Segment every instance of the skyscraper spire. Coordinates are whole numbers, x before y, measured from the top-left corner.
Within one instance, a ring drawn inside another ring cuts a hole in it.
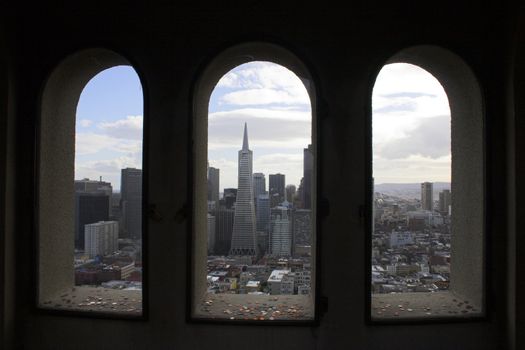
[[[245,121],[244,130],[243,143],[242,147],[242,151],[247,151],[249,150],[248,137],[247,128],[247,124]]]

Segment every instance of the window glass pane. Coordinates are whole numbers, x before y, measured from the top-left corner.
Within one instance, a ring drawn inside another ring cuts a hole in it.
[[[420,67],[410,64],[399,63],[386,65],[378,75],[373,93],[373,166],[374,186],[372,240],[372,278],[371,282],[372,300],[372,318],[448,317],[477,311],[468,303],[450,292],[451,258],[451,222],[452,218],[451,167],[451,115],[447,95],[438,80]]]
[[[207,220],[207,249],[206,296],[196,307],[196,317],[259,321],[300,320],[311,320],[313,316],[314,223],[312,214],[314,151],[312,144],[312,115],[309,97],[304,84],[294,73],[282,66],[269,62],[255,61],[238,66],[223,76],[216,86],[210,98],[208,119]]]

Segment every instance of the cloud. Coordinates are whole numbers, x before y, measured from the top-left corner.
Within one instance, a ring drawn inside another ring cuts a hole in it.
[[[230,119],[242,120],[247,118],[252,119],[268,119],[268,123],[272,120],[280,120],[310,122],[312,118],[310,110],[283,109],[281,108],[277,109],[263,108],[246,108],[242,109],[236,109],[229,111],[215,112],[209,114],[209,123]]]
[[[393,102],[389,104],[381,107],[375,108],[373,109],[373,113],[382,113],[405,112],[412,112],[417,110],[417,103],[414,101],[391,101]]]
[[[76,155],[84,155],[96,153],[100,151],[114,146],[116,142],[114,139],[105,135],[90,133],[77,133],[75,139],[75,151]]]
[[[261,89],[254,89],[231,92],[224,95],[219,101],[220,104],[239,105],[258,105],[281,104],[289,105],[294,104],[310,104],[309,96],[306,93],[302,94],[293,93],[293,91],[279,90],[265,88]]]
[[[304,84],[299,77],[285,67],[269,62],[251,62],[237,67],[223,76],[218,82],[217,87],[231,89],[236,91],[226,93],[218,99],[219,104],[236,105],[252,105],[285,104],[283,105],[297,104],[310,105],[310,100]]]
[[[137,168],[142,168],[141,157],[134,157],[122,156],[112,159],[89,161],[77,161],[75,164],[75,178],[78,179],[84,178],[97,179],[102,176],[104,180],[112,183],[115,191],[119,189],[121,169],[128,167]]]
[[[262,148],[295,148],[299,150],[307,146],[311,141],[311,118],[309,112],[265,110],[250,109],[252,110],[238,110],[227,112],[221,112],[210,115],[208,134],[209,135],[208,144],[208,149],[228,148],[239,149],[242,144],[243,130],[244,122],[247,122],[250,148],[255,151]]]
[[[122,119],[112,122],[107,122],[99,123],[98,128],[107,134],[113,137],[118,138],[127,139],[142,140],[143,136],[143,116],[139,115],[137,116],[127,116],[126,119]]]
[[[302,153],[274,153],[272,154],[264,155],[254,158],[253,164],[254,172],[262,172],[266,175],[278,173],[285,174],[285,180],[286,184],[293,184],[298,186],[303,175],[303,157]]]
[[[104,151],[112,151],[124,153],[131,153],[142,152],[142,140],[133,140],[117,139],[107,135],[92,133],[77,133],[75,141],[75,152],[77,156],[81,156],[98,153]]]
[[[79,121],[79,125],[82,127],[86,128],[92,125],[93,123],[93,121],[88,119],[83,119]]]
[[[434,182],[443,181],[450,182],[451,176],[451,157],[450,154],[437,158],[431,158],[418,155],[412,155],[403,159],[388,159],[375,156],[373,162],[374,179],[376,183],[409,183],[429,181]]]
[[[437,95],[435,94],[416,92],[397,92],[395,93],[391,93],[383,94],[380,96],[387,98],[395,98],[406,97],[410,98],[427,97],[437,97]]]
[[[122,156],[113,159],[101,160],[82,162],[77,162],[76,167],[80,170],[85,170],[94,171],[97,173],[103,174],[116,173],[114,172],[120,173],[121,169],[129,167],[141,168],[141,162],[137,158],[133,157]]]
[[[374,145],[375,153],[382,158],[393,159],[407,158],[412,155],[418,155],[432,159],[436,159],[451,154],[450,116],[439,116],[437,117],[420,119],[419,123],[417,127],[407,132],[405,137],[387,142]]]

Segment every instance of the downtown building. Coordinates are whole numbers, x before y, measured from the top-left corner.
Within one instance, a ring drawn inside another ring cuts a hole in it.
[[[208,201],[211,201],[217,204],[219,201],[219,189],[220,171],[219,169],[212,167],[208,167],[207,182],[208,180],[208,193],[207,195]]]
[[[121,238],[141,239],[142,235],[142,170],[134,168],[121,169],[121,195],[122,232]]]
[[[439,193],[439,211],[444,215],[450,215],[451,199],[451,191],[447,189],[444,189],[443,191]]]
[[[269,174],[269,190],[270,202],[271,208],[275,207],[281,204],[285,199],[285,175],[280,173],[276,174]]]
[[[245,122],[242,148],[238,153],[238,185],[231,245],[230,255],[239,256],[257,256],[256,222],[254,206],[252,169],[253,153],[249,150],[247,129],[247,125]]]
[[[292,227],[293,219],[292,210],[286,207],[280,207],[282,206],[271,209],[270,227],[271,227],[269,244],[270,254],[277,256],[288,257],[292,255],[293,239],[293,234]]]
[[[235,211],[232,209],[223,208],[221,207],[211,212],[214,218],[215,234],[215,238],[214,242],[208,244],[208,248],[211,249],[214,255],[228,255],[231,247],[234,217]],[[211,224],[210,219],[208,219],[208,231]]]
[[[85,253],[91,258],[108,255],[118,250],[118,222],[114,221],[101,221],[99,222],[85,225]]]
[[[112,187],[110,182],[96,181],[85,179],[74,181],[75,193],[75,249],[83,250],[85,247],[85,231],[84,229],[85,225],[109,220],[111,212]]]
[[[253,176],[253,185],[254,201],[257,201],[258,196],[266,193],[266,186],[265,175],[262,173],[254,173]]]
[[[432,211],[433,209],[433,183],[427,182],[423,182],[425,183],[421,183],[421,209],[423,210],[427,210]]]
[[[313,169],[314,163],[313,148],[311,144],[303,150],[303,175],[302,198],[302,205],[304,209],[311,209],[312,205],[312,185]]]

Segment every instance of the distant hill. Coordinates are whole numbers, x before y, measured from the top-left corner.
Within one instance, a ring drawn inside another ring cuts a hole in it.
[[[393,196],[409,199],[413,198],[416,199],[421,199],[421,183],[385,183],[381,184],[375,184],[375,192],[377,192]],[[445,189],[450,189],[450,182],[433,182],[434,201],[439,199],[439,193]]]

